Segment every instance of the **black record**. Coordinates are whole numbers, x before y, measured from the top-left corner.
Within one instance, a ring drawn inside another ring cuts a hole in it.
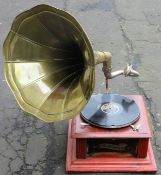
[[[114,94],[104,93],[106,94],[102,94],[92,95],[89,101],[81,113],[81,117],[87,122],[93,125],[104,128],[119,128],[127,126],[133,123],[139,119],[140,113],[139,109],[137,105],[134,100],[127,98],[127,97]]]

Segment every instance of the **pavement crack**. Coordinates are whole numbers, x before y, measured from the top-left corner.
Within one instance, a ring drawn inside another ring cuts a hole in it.
[[[132,59],[133,55],[134,57],[134,51],[133,53],[134,48],[132,40],[129,40],[131,39],[127,36],[125,27],[123,25],[124,21],[126,21],[126,19],[121,16],[118,12],[116,8],[116,5],[114,0],[113,3],[113,11],[115,15],[118,20],[119,24],[123,39],[126,44],[125,46],[128,56],[128,61],[131,65],[133,60]]]
[[[135,85],[137,86],[137,90],[138,89],[140,94],[142,94],[145,98],[148,108],[149,108],[148,111],[150,115],[153,122],[154,127],[155,126],[154,130],[155,130],[156,132],[157,128],[156,122],[157,123],[156,117],[155,117],[157,112],[156,111],[156,106],[152,99],[153,98],[149,98],[146,93],[144,89],[143,88],[139,86],[139,83],[135,81]],[[153,108],[155,109],[152,109]],[[155,112],[152,112],[153,111]]]
[[[139,64],[141,64],[141,60],[140,63],[139,62],[138,60],[140,60],[139,57],[139,54],[135,54],[134,52],[134,48],[132,40],[129,38],[126,32],[125,26],[124,28],[123,25],[126,20],[126,19],[121,16],[118,12],[116,6],[115,1],[113,1],[113,3],[114,13],[116,17],[118,20],[120,27],[121,32],[125,43],[126,45],[126,49],[128,56],[128,61],[134,65],[136,68],[138,65]],[[140,94],[142,94],[144,96],[149,107],[149,112],[153,121],[153,125],[154,125],[156,129],[156,122],[157,122],[155,117],[156,111],[154,108],[155,113],[154,111],[153,113],[152,107],[153,105],[155,109],[156,107],[156,106],[152,100],[152,99],[147,96],[149,95],[147,95],[145,90],[139,86],[139,82],[134,78],[132,78],[133,81]],[[137,56],[137,59],[136,58]]]
[[[142,42],[146,42],[152,44],[161,44],[161,42],[155,42],[147,40],[140,39],[142,40],[137,39],[137,40],[134,41]]]

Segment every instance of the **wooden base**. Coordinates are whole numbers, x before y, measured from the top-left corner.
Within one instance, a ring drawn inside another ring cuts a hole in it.
[[[140,119],[133,124],[141,126],[138,132],[133,131],[130,126],[124,128],[116,129],[108,129],[98,128],[90,125],[88,126],[83,126],[79,123],[85,122],[79,115],[69,121],[68,138],[67,152],[66,165],[66,171],[69,172],[156,172],[157,169],[153,152],[150,141],[151,136],[151,132],[148,120],[146,109],[144,102],[143,97],[139,95],[129,96],[129,97],[135,100],[140,109]],[[105,151],[103,146],[103,150],[95,151],[91,153],[91,149],[99,148],[101,147],[97,147],[102,141],[103,138],[103,144],[107,148],[112,145],[112,148],[118,148],[117,141],[115,140],[120,140],[126,143],[130,142],[132,145],[132,152],[128,152],[129,149],[124,149],[124,151],[112,151],[107,150]],[[90,147],[91,140],[92,142],[92,146],[94,145],[94,147]],[[115,143],[115,145],[112,144]]]
[[[76,139],[71,138],[71,120],[69,124],[68,137],[67,153],[66,166],[66,171],[69,172],[156,172],[157,170],[155,160],[151,146],[150,141],[149,144],[148,148],[147,157],[145,158],[141,158],[133,157],[129,156],[125,157],[120,156],[115,158],[114,156],[106,155],[97,155],[83,159],[78,159],[76,156]]]

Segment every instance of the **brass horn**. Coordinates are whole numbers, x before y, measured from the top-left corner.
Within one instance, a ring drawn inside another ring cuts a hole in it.
[[[66,12],[47,5],[39,5],[18,15],[14,20],[10,31],[4,43],[4,54],[5,58],[4,62],[5,66],[5,77],[19,104],[23,110],[36,116],[46,122],[51,122],[71,118],[78,114],[85,106],[93,92],[95,83],[95,64],[104,63],[104,69],[107,74],[111,67],[111,54],[108,52],[94,52],[88,39],[80,24],[76,20],[76,19]]]

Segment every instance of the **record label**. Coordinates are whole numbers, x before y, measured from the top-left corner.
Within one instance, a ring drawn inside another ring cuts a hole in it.
[[[106,103],[101,106],[101,110],[106,113],[115,113],[119,111],[119,107],[116,103],[110,102],[111,103]]]

